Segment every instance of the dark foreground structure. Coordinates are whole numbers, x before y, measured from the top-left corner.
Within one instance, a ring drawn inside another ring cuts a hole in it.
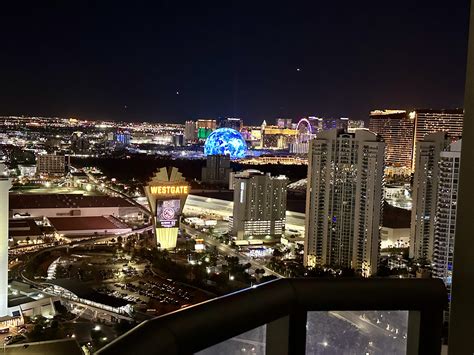
[[[445,287],[440,280],[431,279],[313,279],[280,279],[205,302],[143,323],[101,349],[97,354],[192,354],[253,329],[266,324],[265,352],[272,355],[295,354],[305,354],[306,340],[308,335],[307,324],[308,311],[404,310],[409,311],[406,354],[440,354],[443,310],[447,304],[447,295]]]

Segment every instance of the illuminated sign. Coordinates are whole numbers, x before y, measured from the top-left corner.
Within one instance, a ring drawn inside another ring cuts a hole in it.
[[[187,185],[167,185],[161,186],[153,185],[155,186],[150,186],[150,188],[151,194],[156,195],[187,195],[189,192],[189,186]]]
[[[174,199],[172,200],[161,200],[157,201],[156,213],[157,221],[157,228],[167,228],[176,227],[178,219],[180,210],[180,199]]]

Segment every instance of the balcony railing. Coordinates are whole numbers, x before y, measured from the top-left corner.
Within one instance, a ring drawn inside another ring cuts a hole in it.
[[[309,311],[408,311],[408,321],[406,354],[440,354],[443,314],[447,301],[446,289],[440,280],[432,279],[307,279],[280,279],[224,296],[144,322],[101,349],[98,353],[102,355],[109,354],[192,354],[266,324],[265,354],[305,354],[307,331],[307,316]]]

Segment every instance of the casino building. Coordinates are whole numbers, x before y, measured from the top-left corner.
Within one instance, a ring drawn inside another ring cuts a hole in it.
[[[174,249],[176,245],[179,228],[180,218],[190,188],[182,174],[174,167],[163,167],[157,171],[144,188],[145,193],[149,203],[150,209],[152,211],[154,228],[157,246],[163,249]]]

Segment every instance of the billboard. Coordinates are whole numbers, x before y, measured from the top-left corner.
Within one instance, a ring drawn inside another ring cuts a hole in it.
[[[198,131],[198,139],[207,139],[210,134],[211,134],[213,130],[210,128],[199,128]]]
[[[178,226],[178,220],[180,212],[180,199],[173,199],[169,200],[157,200],[156,205],[156,228],[170,228]]]

